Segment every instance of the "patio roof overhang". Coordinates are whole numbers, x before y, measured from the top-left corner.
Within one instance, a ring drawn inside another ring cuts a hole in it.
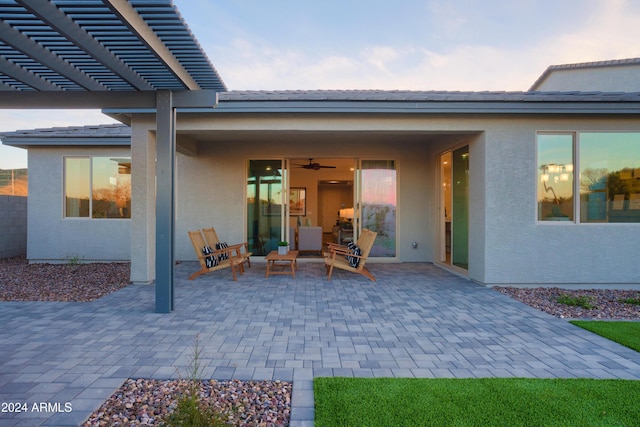
[[[174,221],[175,126],[176,108],[211,108],[216,104],[217,92],[226,91],[226,86],[189,29],[171,0],[0,0],[0,108],[150,109],[156,113],[156,180],[157,184],[156,215],[156,312],[169,312],[173,310]]]

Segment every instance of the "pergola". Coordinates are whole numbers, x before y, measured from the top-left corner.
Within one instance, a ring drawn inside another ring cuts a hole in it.
[[[167,313],[174,309],[175,144],[176,108],[214,108],[218,92],[226,90],[226,86],[175,7],[169,0],[0,0],[0,108],[13,109],[46,108],[67,109],[156,110],[156,312]]]

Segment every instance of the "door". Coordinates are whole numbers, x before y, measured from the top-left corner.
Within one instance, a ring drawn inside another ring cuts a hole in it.
[[[397,222],[396,218],[397,204],[397,188],[396,165],[395,160],[361,160],[360,165],[357,195],[358,199],[355,205],[359,207],[359,212],[356,212],[356,230],[367,229],[377,232],[376,240],[369,256],[374,257],[396,257],[396,240]]]
[[[284,159],[272,159],[268,160],[252,160],[248,161],[247,185],[247,233],[250,250],[257,255],[266,255],[273,250],[277,250],[278,242],[287,239],[288,230],[284,226],[288,207],[284,197],[287,186],[286,177],[286,165]]]
[[[440,261],[466,270],[468,269],[469,207],[469,147],[465,146],[445,153],[440,156],[441,219],[440,228]]]

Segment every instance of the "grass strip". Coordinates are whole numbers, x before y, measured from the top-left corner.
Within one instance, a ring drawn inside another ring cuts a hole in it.
[[[623,345],[636,351],[640,352],[640,322],[622,321],[579,321],[570,321],[570,323]]]
[[[358,378],[357,378],[326,377],[314,379],[315,407],[315,427],[362,426],[490,426],[634,426],[640,419],[640,381],[622,380],[495,378],[477,379]]]

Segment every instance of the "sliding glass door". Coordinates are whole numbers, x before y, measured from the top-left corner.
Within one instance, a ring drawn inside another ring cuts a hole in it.
[[[465,146],[458,149],[443,153],[440,157],[441,218],[440,229],[440,255],[440,261],[466,270],[468,269],[469,207],[469,147]]]
[[[468,269],[468,243],[469,211],[469,152],[468,145],[459,149],[453,151],[452,184],[452,261],[453,265],[464,269]]]
[[[356,181],[360,187],[358,193],[360,203],[355,206],[361,206],[359,220],[356,225],[362,228],[377,232],[376,240],[369,256],[374,257],[396,257],[397,201],[397,190],[396,165],[394,160],[361,160],[360,179]]]
[[[250,160],[248,164],[247,185],[247,232],[250,249],[255,255],[266,255],[273,250],[277,250],[278,241],[286,239],[286,231],[283,226],[285,219],[287,206],[283,197],[286,186],[286,170],[284,160],[279,159],[273,160]]]
[[[276,249],[280,240],[293,241],[289,225],[289,197],[286,196],[290,187],[286,159],[260,159],[248,161],[247,173],[247,240],[254,255],[263,256]],[[356,190],[354,197],[353,222],[354,234],[353,238],[357,240],[359,230],[364,228],[377,232],[376,241],[369,255],[373,257],[397,257],[396,231],[397,189],[396,164],[394,160],[360,160],[359,169],[355,174]]]

